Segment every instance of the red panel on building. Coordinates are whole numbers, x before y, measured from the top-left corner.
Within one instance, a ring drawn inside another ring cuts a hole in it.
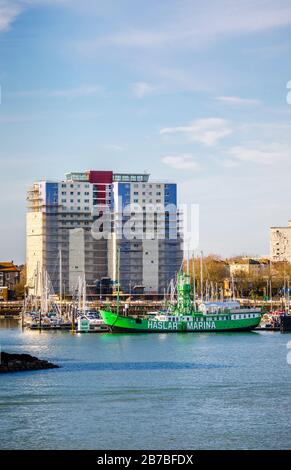
[[[113,180],[113,172],[111,171],[90,171],[89,174],[89,182],[95,184],[101,183],[106,184],[112,184]]]

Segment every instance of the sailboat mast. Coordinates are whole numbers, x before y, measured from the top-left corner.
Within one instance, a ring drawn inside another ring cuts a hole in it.
[[[44,292],[44,298],[45,312],[47,315],[48,311],[48,295],[49,291],[48,286],[48,275],[46,269],[44,272],[44,287],[45,285]]]
[[[78,281],[78,311],[81,312],[82,305],[81,305],[82,289],[82,280],[81,276],[79,276]]]
[[[193,285],[193,306],[195,312],[196,310],[196,281],[195,264],[195,251],[193,251],[192,267]]]
[[[201,302],[203,302],[203,251],[201,251],[200,258],[200,276],[201,292]]]
[[[190,272],[189,267],[189,259],[190,255],[189,248],[188,246],[187,254],[187,258],[186,271],[186,272],[188,276]]]
[[[62,316],[62,281],[62,251],[60,248],[59,253],[59,290],[60,308],[60,315]]]
[[[82,295],[83,311],[84,316],[86,312],[86,281],[85,276],[84,274],[83,283]]]

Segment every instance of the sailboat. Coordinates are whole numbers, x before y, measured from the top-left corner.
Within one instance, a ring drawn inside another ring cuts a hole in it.
[[[78,284],[78,292],[77,297],[78,301],[77,318],[77,332],[81,333],[85,333],[96,332],[94,333],[104,332],[108,331],[108,327],[105,325],[104,321],[100,315],[97,311],[87,306],[86,293],[86,283],[85,276],[79,277]]]
[[[30,298],[26,299],[24,307],[23,320],[24,325],[28,326],[33,329],[45,329],[60,328],[61,317],[59,308],[54,299],[55,299],[53,288],[49,275],[45,269],[40,270],[38,264],[37,266],[34,278],[34,294]],[[27,309],[29,305],[33,306],[31,310]]]

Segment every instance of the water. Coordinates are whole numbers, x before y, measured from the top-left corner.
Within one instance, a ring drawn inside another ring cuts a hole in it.
[[[291,365],[287,364],[287,342],[291,336],[273,332],[190,334],[142,334],[138,335],[116,334],[87,334],[73,336],[67,332],[53,332],[21,331],[17,323],[0,322],[0,342],[2,349],[8,352],[26,352],[62,365],[60,369],[0,375],[0,449],[232,449],[290,449],[291,433],[290,417]]]

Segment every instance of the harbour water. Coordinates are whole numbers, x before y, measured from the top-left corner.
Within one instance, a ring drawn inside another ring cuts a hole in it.
[[[291,366],[287,362],[287,343],[291,338],[276,332],[159,334],[85,334],[73,335],[68,332],[22,331],[17,322],[0,321],[0,344],[3,352],[25,352],[58,363],[60,369],[0,375],[0,449],[247,449],[289,449],[291,440],[290,405],[291,380]]]

